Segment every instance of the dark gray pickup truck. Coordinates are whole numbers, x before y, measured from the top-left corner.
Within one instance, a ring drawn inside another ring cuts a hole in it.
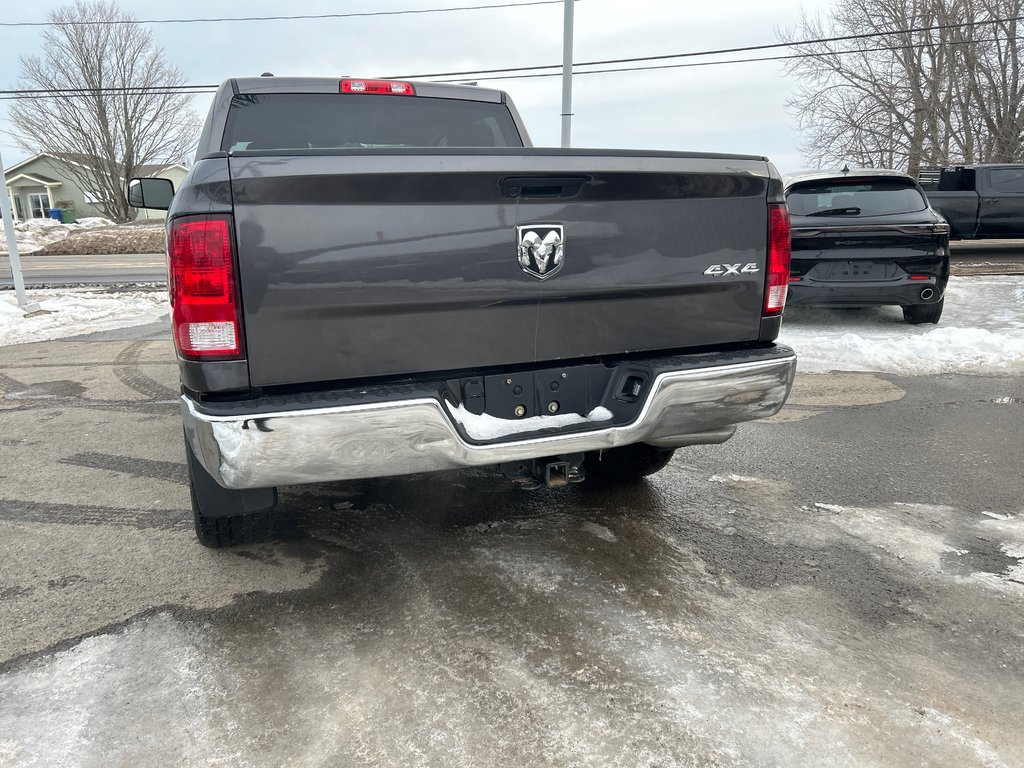
[[[535,149],[506,93],[473,87],[385,81],[267,77],[229,80],[220,87],[202,134],[196,162],[175,195],[164,179],[131,180],[128,198],[139,207],[168,208],[168,258],[173,330],[180,366],[185,440],[197,534],[203,545],[223,546],[267,535],[278,486],[494,465],[523,487],[636,479],[664,467],[676,447],[726,441],[739,423],[777,413],[788,396],[796,369],[794,352],[775,344],[788,285],[790,232],[780,176],[764,157],[637,151]]]
[[[1024,238],[1024,165],[981,165],[970,167],[925,168],[920,174],[919,179],[930,204],[950,225],[950,236],[954,239],[999,239]]]

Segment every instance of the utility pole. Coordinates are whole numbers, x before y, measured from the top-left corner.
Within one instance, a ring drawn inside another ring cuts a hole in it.
[[[561,147],[566,148],[571,147],[572,93],[573,28],[574,0],[564,0],[564,27],[563,50],[562,97],[561,122]]]
[[[16,296],[19,308],[26,313],[39,311],[39,304],[29,304],[26,297],[25,288],[17,246],[12,213],[6,185],[6,180],[2,155],[0,155],[0,178],[3,178],[4,191],[0,195],[0,211],[5,232]]]

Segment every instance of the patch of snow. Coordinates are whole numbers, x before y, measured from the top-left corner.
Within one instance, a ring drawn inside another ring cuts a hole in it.
[[[1011,519],[1011,515],[997,513],[983,510],[981,514],[993,519],[1000,520],[1007,520]]]
[[[203,635],[162,613],[119,632],[87,638],[70,649],[0,677],[0,699],[9,703],[0,715],[0,765],[53,766],[144,762],[145,749],[174,753],[182,764],[228,764],[212,757],[230,750],[211,738],[209,724],[218,694],[218,684],[206,671]],[[119,729],[129,722],[151,729],[148,743],[125,744]],[[163,717],[172,718],[178,728],[161,730],[157,725]]]
[[[939,325],[911,325],[904,322],[899,307],[885,307],[851,311],[791,306],[787,311],[779,341],[794,347],[802,372],[871,371],[905,375],[921,375],[958,372],[996,374],[1024,372],[1024,276],[1006,276],[997,278],[951,277],[946,293],[944,311]]]
[[[838,505],[814,502],[814,507],[819,510],[840,513],[845,511],[846,507]]]
[[[0,292],[0,346],[48,340],[155,322],[169,312],[167,295],[162,291],[106,293],[100,290],[77,290],[50,289],[29,292],[29,300],[39,304],[44,313],[27,316],[18,308],[14,292]]]
[[[908,524],[902,516],[896,513],[910,507],[915,513],[913,520],[944,519],[949,516],[950,507],[919,504],[893,505],[889,508],[873,508],[845,507],[828,504],[815,503],[814,507],[839,513],[829,519],[831,523],[853,537],[887,553],[898,560],[934,573],[942,573],[942,556],[947,553],[955,553],[958,549],[948,544],[941,533],[923,529],[922,525]]]
[[[739,483],[761,483],[762,479],[734,474],[723,475],[725,476],[715,474],[709,478],[709,482],[716,483],[738,482]]]
[[[445,404],[451,415],[466,431],[471,438],[478,440],[486,440],[526,433],[548,428],[559,428],[592,422],[596,423],[612,419],[613,413],[604,407],[597,407],[585,415],[570,413],[545,416],[537,416],[519,419],[502,419],[486,414],[479,415],[471,413],[461,403],[457,408],[446,400]]]
[[[989,743],[976,736],[977,729],[971,724],[966,724],[960,719],[930,707],[921,707],[920,712],[929,728],[941,733],[947,734],[947,738],[955,739],[978,759],[978,764],[987,768],[1004,768],[1007,764],[1000,753]]]
[[[77,224],[79,228],[87,229],[100,227],[115,226],[115,222],[109,219],[101,217],[85,217],[77,220]],[[66,225],[72,227],[75,225]]]
[[[37,218],[18,222],[14,225],[17,245],[19,254],[28,254],[41,249],[51,243],[63,240],[76,231],[101,227],[114,226],[114,222],[108,219],[100,217],[85,217],[72,224],[65,224],[50,218]],[[0,253],[7,253],[6,235],[4,227],[0,223]]]
[[[596,537],[609,542],[618,542],[618,538],[611,530],[604,526],[593,522],[587,521],[580,526],[582,530]]]
[[[1024,546],[1015,545],[1007,543],[1002,543],[1001,549],[1005,555],[1018,560],[1017,564],[1008,568],[1005,574],[999,574],[1000,578],[1017,583],[1024,586]]]
[[[892,556],[905,565],[915,567],[929,574],[961,583],[980,584],[1006,593],[1019,594],[1024,590],[1024,526],[1011,516],[986,511],[981,513],[991,519],[978,521],[987,538],[998,536],[1004,540],[998,546],[1006,556],[1018,561],[999,573],[978,570],[967,577],[948,570],[943,563],[944,556],[951,554],[961,557],[970,554],[970,549],[950,543],[942,532],[950,522],[963,520],[963,512],[948,506],[897,502],[884,507],[874,508],[844,507],[830,504],[814,503],[816,508],[838,513],[828,521],[853,537]]]

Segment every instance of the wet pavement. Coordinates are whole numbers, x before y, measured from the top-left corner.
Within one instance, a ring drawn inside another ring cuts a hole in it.
[[[799,376],[790,406],[773,419],[742,427],[729,444],[680,450],[670,466],[647,482],[613,490],[517,491],[492,471],[468,471],[286,489],[274,542],[223,551],[201,549],[192,534],[174,389],[177,371],[162,327],[153,327],[0,350],[0,765],[248,765],[661,766],[874,765],[1017,766],[1024,760],[1024,522],[1019,456],[1024,452],[1024,387],[1019,378],[952,375],[910,378],[862,373]]]

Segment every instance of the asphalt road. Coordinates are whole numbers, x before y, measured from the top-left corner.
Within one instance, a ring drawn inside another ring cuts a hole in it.
[[[124,254],[85,256],[81,255],[57,256],[39,256],[28,254],[21,257],[23,275],[26,285],[32,287],[42,287],[91,284],[96,285],[149,283],[166,283],[166,263],[164,254]],[[0,258],[0,287],[13,286],[13,280],[9,258],[4,253]]]
[[[0,350],[0,765],[772,766],[1021,766],[1024,760],[1024,517],[1019,456],[1024,455],[1024,382],[1016,378],[949,376],[906,378],[865,374],[800,375],[791,402],[779,416],[743,427],[727,444],[682,450],[668,468],[647,482],[615,490],[517,491],[494,472],[472,471],[291,488],[283,493],[276,542],[223,551],[204,550],[193,541],[175,400],[176,370],[164,327],[158,326]]]
[[[164,254],[128,254],[85,256],[39,256],[28,254],[22,257],[23,276],[28,287],[41,287],[79,285],[116,285],[138,283],[166,283],[166,267]],[[1024,241],[955,241],[951,248],[955,274],[1002,274],[1024,272]],[[13,281],[9,260],[6,255],[0,255],[0,287],[13,286]]]

